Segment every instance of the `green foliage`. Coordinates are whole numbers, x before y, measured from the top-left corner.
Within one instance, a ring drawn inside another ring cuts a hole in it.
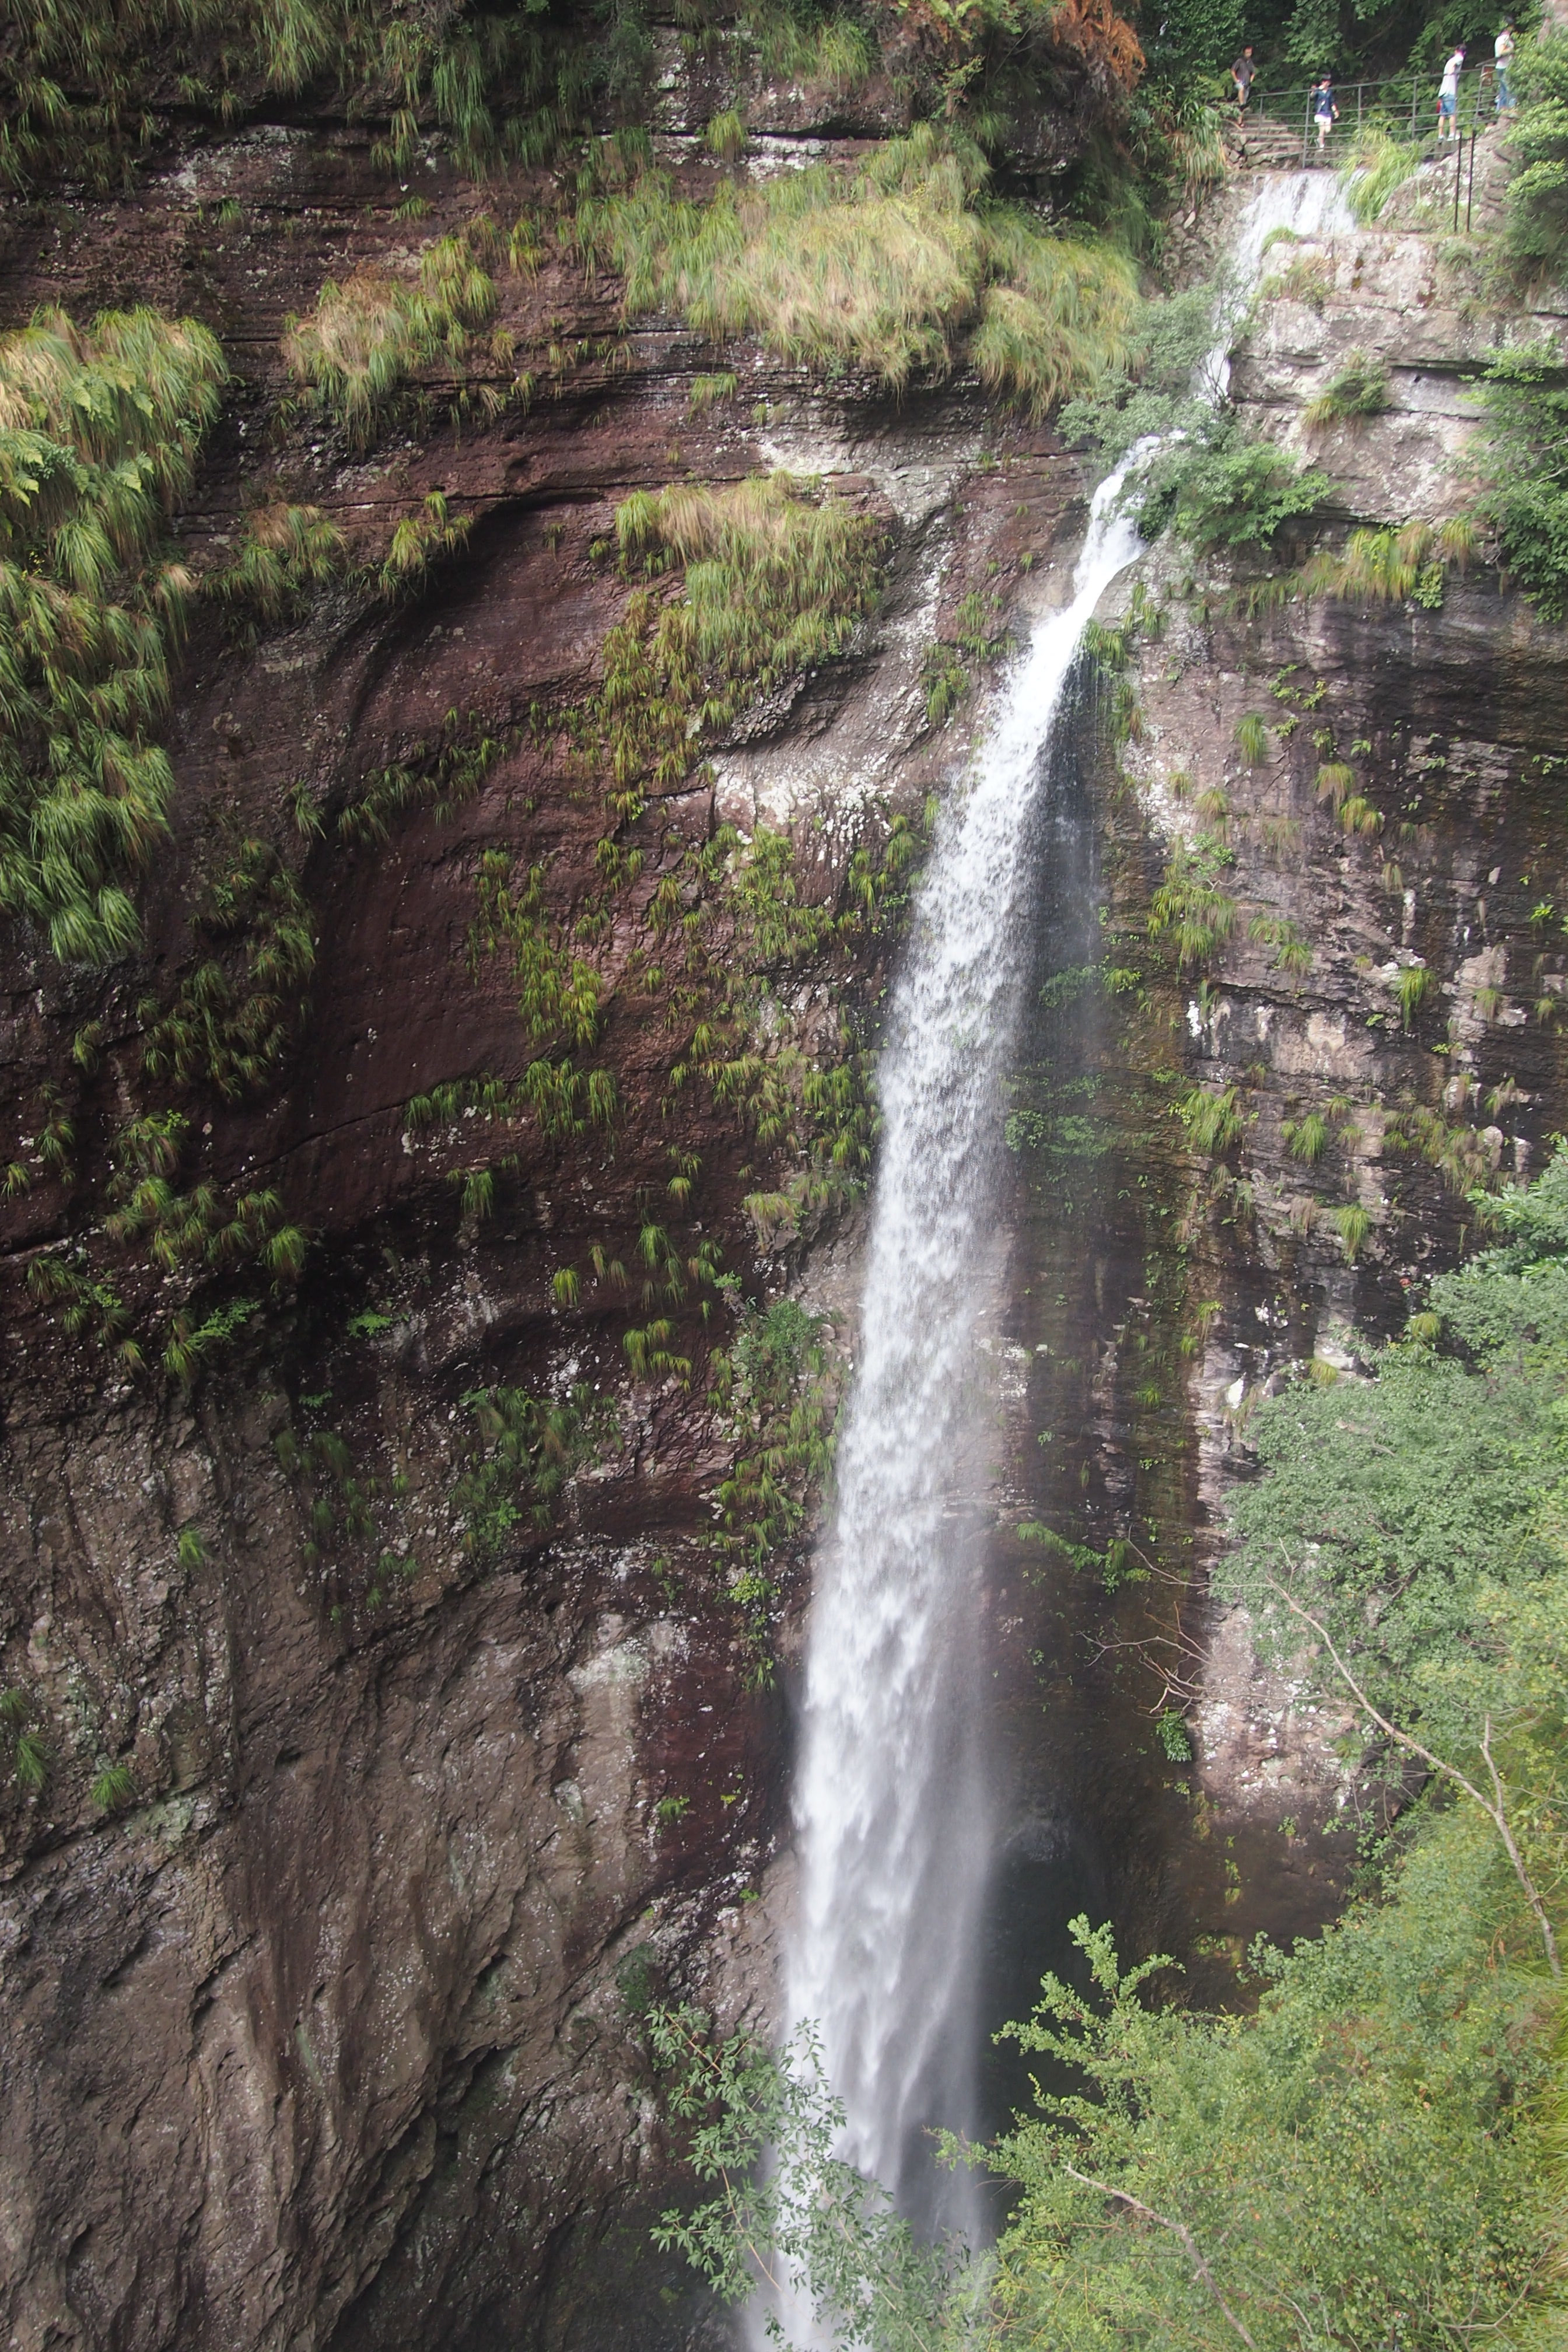
[[[204,576],[203,592],[269,627],[297,617],[305,605],[307,589],[326,584],[344,568],[345,549],[342,532],[320,507],[275,500],[247,514],[238,550],[231,561]]]
[[[1407,1030],[1412,1027],[1419,1009],[1436,984],[1435,976],[1426,965],[1412,964],[1399,967],[1394,976],[1394,986],[1401,1014],[1401,1026]]]
[[[1413,175],[1421,160],[1421,148],[1415,140],[1394,136],[1389,128],[1374,121],[1367,123],[1354,133],[1340,164],[1345,200],[1358,224],[1369,227],[1380,218],[1394,194]]]
[[[91,1801],[104,1812],[116,1811],[135,1795],[134,1778],[128,1765],[121,1762],[107,1764],[94,1778],[90,1790]]]
[[[242,844],[234,866],[211,886],[193,918],[193,931],[203,959],[183,979],[167,1010],[150,998],[138,1008],[144,1030],[142,1069],[149,1077],[170,1077],[182,1087],[205,1081],[232,1102],[271,1083],[300,1033],[307,1010],[316,952],[310,909],[294,877],[265,843],[252,839]]]
[[[636,493],[616,509],[617,542],[625,567],[661,574],[674,565],[685,572],[680,593],[673,598],[638,586],[604,646],[604,684],[589,719],[599,729],[616,785],[622,795],[638,795],[640,786],[668,792],[684,781],[694,761],[694,735],[727,726],[742,708],[799,671],[843,652],[879,588],[881,532],[873,521],[834,498],[815,499],[810,486],[780,472],[715,490],[674,484],[658,496]]]
[[[1525,274],[1532,277],[1561,276],[1568,263],[1568,35],[1552,25],[1516,52],[1514,78],[1521,104],[1508,144],[1518,169],[1507,188],[1506,250]]]
[[[1180,1118],[1193,1150],[1206,1157],[1215,1158],[1227,1150],[1245,1132],[1246,1118],[1238,1107],[1237,1089],[1232,1085],[1222,1089],[1194,1087],[1173,1107],[1173,1114]]]
[[[680,2252],[722,2300],[736,2305],[748,2300],[763,2279],[785,2283],[810,2302],[819,2327],[831,2328],[834,2344],[881,2352],[929,2352],[953,2268],[952,2251],[922,2247],[881,2189],[832,2153],[845,2118],[824,2076],[819,2050],[808,2032],[797,2036],[781,2059],[744,2032],[721,2041],[701,2011],[656,2006],[646,2016],[648,2047],[661,2076],[662,2102],[685,2143],[683,2153],[698,2181],[719,2191],[693,2211],[672,2209],[652,2233],[659,2248]]]
[[[483,263],[500,245],[493,224],[482,218],[424,248],[415,280],[407,283],[365,269],[342,283],[324,283],[311,313],[287,320],[282,352],[293,377],[343,430],[355,448],[368,447],[402,413],[410,382],[437,366],[447,375],[460,373],[477,348],[479,333],[493,319],[499,298],[495,281]],[[494,365],[510,361],[511,346],[502,330],[484,338],[482,355]]]
[[[1236,2343],[1301,2352],[1319,2343],[1439,2345],[1479,2314],[1498,2322],[1530,2281],[1541,2242],[1527,2183],[1533,2136],[1516,2110],[1540,2081],[1538,1992],[1521,1967],[1525,1942],[1493,1856],[1469,1821],[1447,1821],[1391,1880],[1389,1904],[1365,1906],[1339,1929],[1268,1965],[1276,1979],[1255,2017],[1214,2018],[1145,2006],[1140,1993],[1163,1963],[1121,1970],[1108,1929],[1072,1923],[1093,1982],[1088,1996],[1049,1977],[1032,2021],[1009,2032],[1052,2068],[1031,2115],[1000,2140],[989,2161],[1021,2194],[999,2250],[994,2340],[1077,2347],[1178,2344],[1214,2352]]]
[[[62,1327],[71,1338],[89,1337],[100,1346],[113,1352],[128,1370],[140,1370],[143,1357],[137,1341],[126,1336],[131,1316],[119,1294],[107,1280],[92,1272],[84,1251],[79,1248],[68,1255],[37,1256],[27,1267],[28,1294],[42,1305],[60,1305]]]
[[[572,235],[587,265],[612,267],[624,278],[626,313],[676,312],[714,342],[754,333],[783,359],[821,370],[858,366],[891,387],[950,370],[965,333],[971,360],[985,384],[1038,414],[1125,355],[1136,288],[1130,263],[1109,246],[1045,232],[1023,209],[980,203],[987,166],[973,147],[922,123],[847,175],[822,164],[753,184],[726,181],[703,205],[678,197],[668,175],[647,171],[628,187],[580,204]]]
[[[936,729],[943,725],[969,691],[972,682],[970,672],[955,647],[940,642],[928,650],[922,667],[921,680],[928,723]]]
[[[470,517],[452,518],[445,494],[435,489],[426,494],[419,509],[399,520],[379,576],[383,593],[390,596],[406,595],[422,591],[433,563],[461,550],[472,525]]]
[[[477,713],[470,711],[464,720],[454,708],[446,712],[440,735],[433,743],[421,740],[412,744],[405,758],[366,780],[358,794],[341,810],[337,822],[338,837],[352,845],[378,845],[389,840],[394,821],[411,811],[430,806],[439,821],[475,795],[507,747],[507,739],[488,733]]]
[[[496,1385],[470,1391],[461,1400],[475,1423],[467,1465],[453,1491],[465,1524],[467,1548],[477,1559],[490,1563],[503,1556],[518,1526],[546,1530],[553,1522],[563,1489],[579,1469],[595,1461],[617,1431],[614,1403],[581,1382],[562,1401],[538,1400],[517,1387]]]
[[[748,1304],[742,1308],[740,1328],[728,1350],[716,1350],[710,1361],[710,1405],[719,1417],[731,1448],[731,1467],[717,1491],[721,1524],[715,1546],[728,1567],[731,1596],[742,1617],[755,1680],[772,1680],[767,1614],[775,1592],[769,1570],[775,1551],[800,1533],[809,1496],[831,1469],[837,1433],[839,1369],[831,1349],[828,1318],[809,1317],[794,1300],[780,1298],[764,1311]]]
[[[1251,1433],[1267,1475],[1238,1492],[1231,1508],[1239,1548],[1215,1572],[1226,1591],[1253,1592],[1274,1638],[1288,1653],[1300,1649],[1309,1633],[1269,1582],[1288,1583],[1290,1595],[1320,1619],[1373,1702],[1448,1755],[1474,1754],[1488,1711],[1499,1721],[1518,1703],[1507,1640],[1510,1622],[1544,1606],[1563,1578],[1555,1510],[1564,1475],[1559,1398],[1563,1370],[1554,1303],[1568,1298],[1568,1271],[1556,1226],[1557,1204],[1568,1192],[1568,1167],[1559,1154],[1542,1209],[1516,1192],[1500,1196],[1520,1238],[1433,1286],[1432,1305],[1482,1360],[1479,1371],[1423,1346],[1385,1348],[1374,1360],[1375,1379],[1327,1391],[1300,1384],[1257,1416]],[[1317,1671],[1331,1685],[1334,1671],[1320,1654]]]
[[[1544,342],[1515,346],[1493,352],[1482,381],[1484,461],[1489,485],[1484,502],[1485,516],[1498,534],[1503,563],[1547,622],[1568,620],[1568,382],[1554,345]]]
[[[1332,484],[1319,468],[1303,468],[1294,457],[1270,442],[1248,440],[1234,432],[1215,445],[1184,453],[1176,470],[1154,488],[1139,516],[1141,529],[1147,511],[1154,520],[1163,506],[1178,533],[1204,553],[1245,551],[1271,553],[1281,530],[1294,520],[1312,514],[1331,493]]]
[[[1162,1752],[1168,1760],[1176,1763],[1189,1763],[1194,1759],[1191,1736],[1184,1719],[1178,1711],[1167,1709],[1157,1719],[1155,1728]]]
[[[130,951],[139,933],[129,887],[164,828],[173,780],[166,754],[150,738],[169,700],[169,656],[180,632],[190,578],[164,545],[167,509],[188,488],[201,439],[216,415],[226,370],[216,341],[205,328],[141,310],[102,313],[84,331],[58,310],[40,311],[29,327],[0,339],[0,915],[33,924],[62,961],[101,964]]]
[[[1150,436],[1212,432],[1213,421],[1208,402],[1194,386],[1215,340],[1214,317],[1220,287],[1203,283],[1164,299],[1143,301],[1133,314],[1126,356],[1104,371],[1087,393],[1064,406],[1059,425],[1065,439],[1096,445],[1108,468],[1121,460],[1136,443]]]
[[[1445,574],[1450,567],[1463,571],[1476,551],[1479,534],[1468,518],[1453,518],[1437,526],[1415,519],[1401,526],[1353,530],[1342,552],[1321,550],[1310,558],[1300,574],[1300,584],[1307,593],[1372,602],[1410,601],[1425,609],[1438,609],[1443,602]]]
[[[1253,768],[1262,766],[1268,759],[1269,751],[1269,734],[1267,723],[1258,713],[1247,713],[1238,722],[1234,735],[1237,746],[1247,766]]]
[[[984,2155],[1012,2197],[994,2263],[956,2274],[905,2270],[856,2220],[882,2210],[869,2184],[831,2164],[833,2114],[813,2138],[786,2107],[808,2072],[740,2042],[716,2046],[691,2013],[660,2013],[658,2056],[675,2076],[674,2112],[702,2118],[692,2160],[728,2191],[660,2233],[738,2300],[776,2238],[840,2344],[1050,2346],[1057,2352],[1180,2346],[1195,2352],[1321,2352],[1323,2346],[1442,2347],[1480,2333],[1532,2348],[1560,2333],[1562,2045],[1554,1937],[1568,1855],[1563,1769],[1568,1729],[1562,1663],[1568,1634],[1568,1146],[1535,1188],[1509,1187],[1489,1208],[1500,1239],[1464,1271],[1436,1283],[1423,1339],[1374,1352],[1369,1378],[1294,1385],[1253,1419],[1261,1475],[1232,1491],[1237,1549],[1215,1570],[1221,1596],[1247,1601],[1280,1664],[1322,1696],[1353,1702],[1354,1740],[1377,1739],[1396,1773],[1424,1762],[1434,1783],[1384,1850],[1380,1882],[1335,1926],[1287,1956],[1256,1946],[1249,1965],[1264,1989],[1254,2011],[1205,2016],[1179,2000],[1167,1960],[1122,1969],[1109,1928],[1071,1923],[1085,1968],[1072,1986],[1048,1976],[1032,2019],[1005,2030],[1040,2066],[1032,2106]],[[774,2130],[788,2156],[777,2181],[753,2160]],[[1156,1728],[1173,1761],[1182,1718],[1170,1709]],[[1440,1355],[1430,1342],[1446,1332],[1464,1355]]]
[[[1321,392],[1303,406],[1303,421],[1310,429],[1321,429],[1337,422],[1355,422],[1383,413],[1389,405],[1389,379],[1385,364],[1356,352],[1333,375]]]
[[[1210,959],[1233,932],[1238,912],[1237,902],[1221,886],[1224,875],[1234,863],[1234,855],[1223,841],[1212,834],[1200,833],[1192,844],[1177,843],[1151,903],[1147,927],[1150,938],[1170,937],[1175,947],[1179,970]]]
[[[0,1693],[0,1738],[9,1742],[13,1777],[25,1794],[36,1795],[42,1790],[48,1773],[48,1749],[46,1740],[32,1724],[33,1704],[27,1693],[14,1686]]]

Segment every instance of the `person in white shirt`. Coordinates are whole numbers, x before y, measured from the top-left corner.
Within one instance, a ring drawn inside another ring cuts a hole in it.
[[[1510,81],[1510,68],[1515,47],[1515,35],[1511,23],[1506,21],[1495,38],[1494,52],[1496,66],[1496,108],[1499,114],[1513,110],[1515,103]]]
[[[1445,64],[1439,89],[1437,106],[1439,139],[1446,139],[1455,131],[1459,79],[1465,62],[1466,49],[1461,46],[1455,48]]]

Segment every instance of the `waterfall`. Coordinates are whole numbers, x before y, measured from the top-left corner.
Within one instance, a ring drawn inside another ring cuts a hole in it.
[[[858,1357],[837,1459],[837,1516],[819,1556],[805,1668],[802,1746],[793,1808],[801,1879],[786,1958],[786,2021],[816,2025],[828,2079],[847,2111],[840,2153],[887,2187],[904,2209],[932,2219],[921,2127],[970,2122],[979,2021],[971,2013],[977,1940],[991,1848],[978,1678],[981,1601],[973,1544],[952,1499],[963,1450],[976,1425],[969,1366],[974,1326],[994,1256],[1002,1106],[1030,941],[1029,880],[1051,729],[1088,621],[1106,586],[1141,551],[1135,527],[1117,509],[1126,474],[1147,454],[1145,444],[1097,492],[1069,605],[1047,617],[1007,684],[1001,717],[965,787],[942,813],[879,1068],[883,1126],[872,1201]],[[1318,229],[1334,221],[1339,192],[1326,174],[1268,174],[1241,217],[1205,376],[1209,397],[1224,394],[1230,345],[1271,228]]]
[[[1117,513],[1120,472],[1098,492],[1070,605],[1046,619],[1007,687],[1005,707],[965,792],[942,812],[879,1070],[883,1127],[872,1207],[858,1361],[838,1456],[837,1518],[819,1561],[806,1666],[803,1745],[794,1807],[802,1875],[787,1976],[788,2016],[816,2023],[828,2077],[847,2112],[844,2154],[906,2200],[920,2126],[964,2123],[974,2034],[965,2007],[990,1841],[974,1697],[979,1595],[949,1490],[967,1432],[970,1342],[993,1243],[1002,1099],[1028,944],[1028,850],[1049,730],[1087,622],[1107,584],[1139,551],[1135,527]]]

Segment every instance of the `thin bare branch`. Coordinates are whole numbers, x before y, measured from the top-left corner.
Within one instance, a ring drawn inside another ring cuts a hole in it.
[[[1478,1805],[1496,1828],[1539,1926],[1552,1978],[1561,1982],[1563,1972],[1553,1930],[1542,1899],[1531,1878],[1507,1818],[1502,1783],[1490,1754],[1491,1726],[1489,1716],[1481,1746],[1498,1796],[1492,1801],[1456,1766],[1431,1751],[1374,1706],[1339,1652],[1326,1627],[1276,1579],[1268,1576],[1263,1580],[1292,1612],[1319,1635],[1346,1685],[1363,1710],[1394,1744],[1427,1765],[1430,1769],[1459,1789]]]
[[[1119,2201],[1149,2221],[1177,2236],[1194,2264],[1194,2276],[1201,2280],[1231,2328],[1251,2352],[1258,2352],[1255,2339],[1226,2302],[1188,2225],[1175,2219],[1161,2214],[1125,2189],[1085,2175],[1068,2163],[1063,2167],[1070,2177],[1110,2200]]]

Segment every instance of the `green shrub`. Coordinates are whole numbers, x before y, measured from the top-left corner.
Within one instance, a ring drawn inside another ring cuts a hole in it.
[[[1221,551],[1270,552],[1282,528],[1295,519],[1312,514],[1333,491],[1330,478],[1317,468],[1304,468],[1289,454],[1267,441],[1249,441],[1234,435],[1217,446],[1193,452],[1182,466],[1174,488],[1172,516],[1175,530],[1205,554]]]
[[[1568,260],[1568,34],[1549,26],[1516,53],[1514,75],[1521,103],[1508,145],[1519,168],[1507,191],[1506,247],[1511,257],[1531,276],[1561,275]]]
[[[1340,163],[1345,200],[1358,223],[1369,226],[1380,217],[1394,194],[1414,174],[1421,160],[1421,149],[1416,141],[1397,137],[1380,124],[1370,123],[1355,133]]]
[[[1503,563],[1547,622],[1568,620],[1568,381],[1554,345],[1545,341],[1494,352],[1483,378],[1485,465],[1489,482],[1483,511],[1498,535]]]
[[[139,934],[130,887],[163,830],[173,780],[166,753],[150,738],[169,700],[169,660],[192,582],[164,543],[167,509],[188,489],[200,441],[216,416],[226,370],[216,341],[204,327],[143,310],[102,313],[84,331],[59,310],[40,311],[28,328],[0,339],[0,914],[34,924],[60,960],[98,964],[128,952]]]

